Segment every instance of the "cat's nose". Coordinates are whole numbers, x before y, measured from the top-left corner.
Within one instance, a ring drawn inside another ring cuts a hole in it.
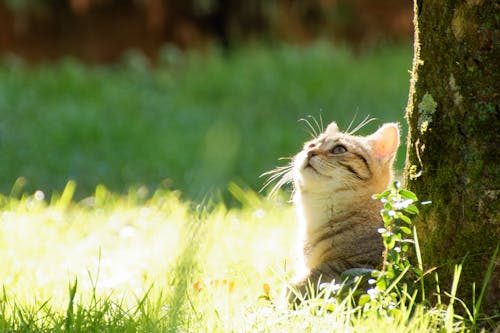
[[[308,158],[310,158],[314,156],[318,155],[322,152],[317,148],[312,149],[308,150],[307,155]]]

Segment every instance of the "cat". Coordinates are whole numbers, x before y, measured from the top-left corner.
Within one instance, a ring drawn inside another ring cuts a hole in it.
[[[378,229],[384,225],[379,211],[383,205],[372,198],[372,194],[383,192],[391,182],[393,175],[392,167],[399,143],[399,127],[397,123],[386,123],[370,136],[357,136],[353,134],[360,126],[352,132],[341,132],[336,123],[332,122],[327,126],[326,130],[304,144],[303,149],[293,157],[289,165],[268,172],[271,176],[268,182],[279,179],[273,191],[288,182],[293,182],[293,200],[299,220],[299,236],[301,251],[302,273],[292,280],[290,288],[286,288],[287,299],[292,303],[302,296],[306,296],[309,286],[318,287],[319,281],[341,283],[341,273],[352,268],[376,268],[381,264],[384,247]]]

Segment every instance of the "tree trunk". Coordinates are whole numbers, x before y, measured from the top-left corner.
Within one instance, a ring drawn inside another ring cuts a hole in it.
[[[454,266],[463,262],[463,270],[459,286],[460,296],[471,307],[472,282],[476,282],[476,298],[478,297],[489,262],[500,241],[500,165],[499,58],[499,2],[492,0],[415,0],[415,50],[410,91],[406,117],[409,125],[408,149],[405,173],[407,187],[416,193],[420,200],[431,200],[432,204],[422,208],[416,222],[425,268],[437,267],[442,290],[450,290]],[[499,258],[486,297],[489,304],[488,311],[494,311],[500,302],[500,263]]]

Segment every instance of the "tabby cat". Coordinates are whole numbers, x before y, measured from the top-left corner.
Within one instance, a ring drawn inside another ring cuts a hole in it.
[[[274,188],[278,188],[285,183],[293,181],[294,192],[293,199],[299,219],[299,236],[302,253],[301,257],[303,272],[292,281],[291,285],[305,296],[308,285],[317,286],[319,281],[330,282],[334,280],[339,283],[341,273],[352,268],[377,268],[382,260],[383,245],[381,237],[377,230],[383,223],[380,215],[381,203],[372,199],[372,195],[386,189],[392,178],[392,166],[399,143],[399,129],[397,123],[386,123],[374,133],[366,137],[353,135],[353,132],[340,132],[336,123],[332,122],[325,131],[306,143],[301,151],[293,157],[289,165],[270,172],[271,176],[270,181],[280,179]],[[296,298],[296,294],[288,291],[290,301]]]

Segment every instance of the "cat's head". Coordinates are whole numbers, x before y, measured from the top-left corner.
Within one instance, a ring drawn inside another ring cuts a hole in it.
[[[302,150],[292,159],[293,171],[292,175],[296,191],[320,193],[347,190],[352,190],[362,193],[368,193],[372,194],[381,192],[387,187],[392,178],[392,166],[399,143],[399,128],[397,123],[386,123],[373,134],[366,136],[358,136],[345,132],[341,132],[336,123],[332,122],[325,131],[313,139],[305,143]]]

